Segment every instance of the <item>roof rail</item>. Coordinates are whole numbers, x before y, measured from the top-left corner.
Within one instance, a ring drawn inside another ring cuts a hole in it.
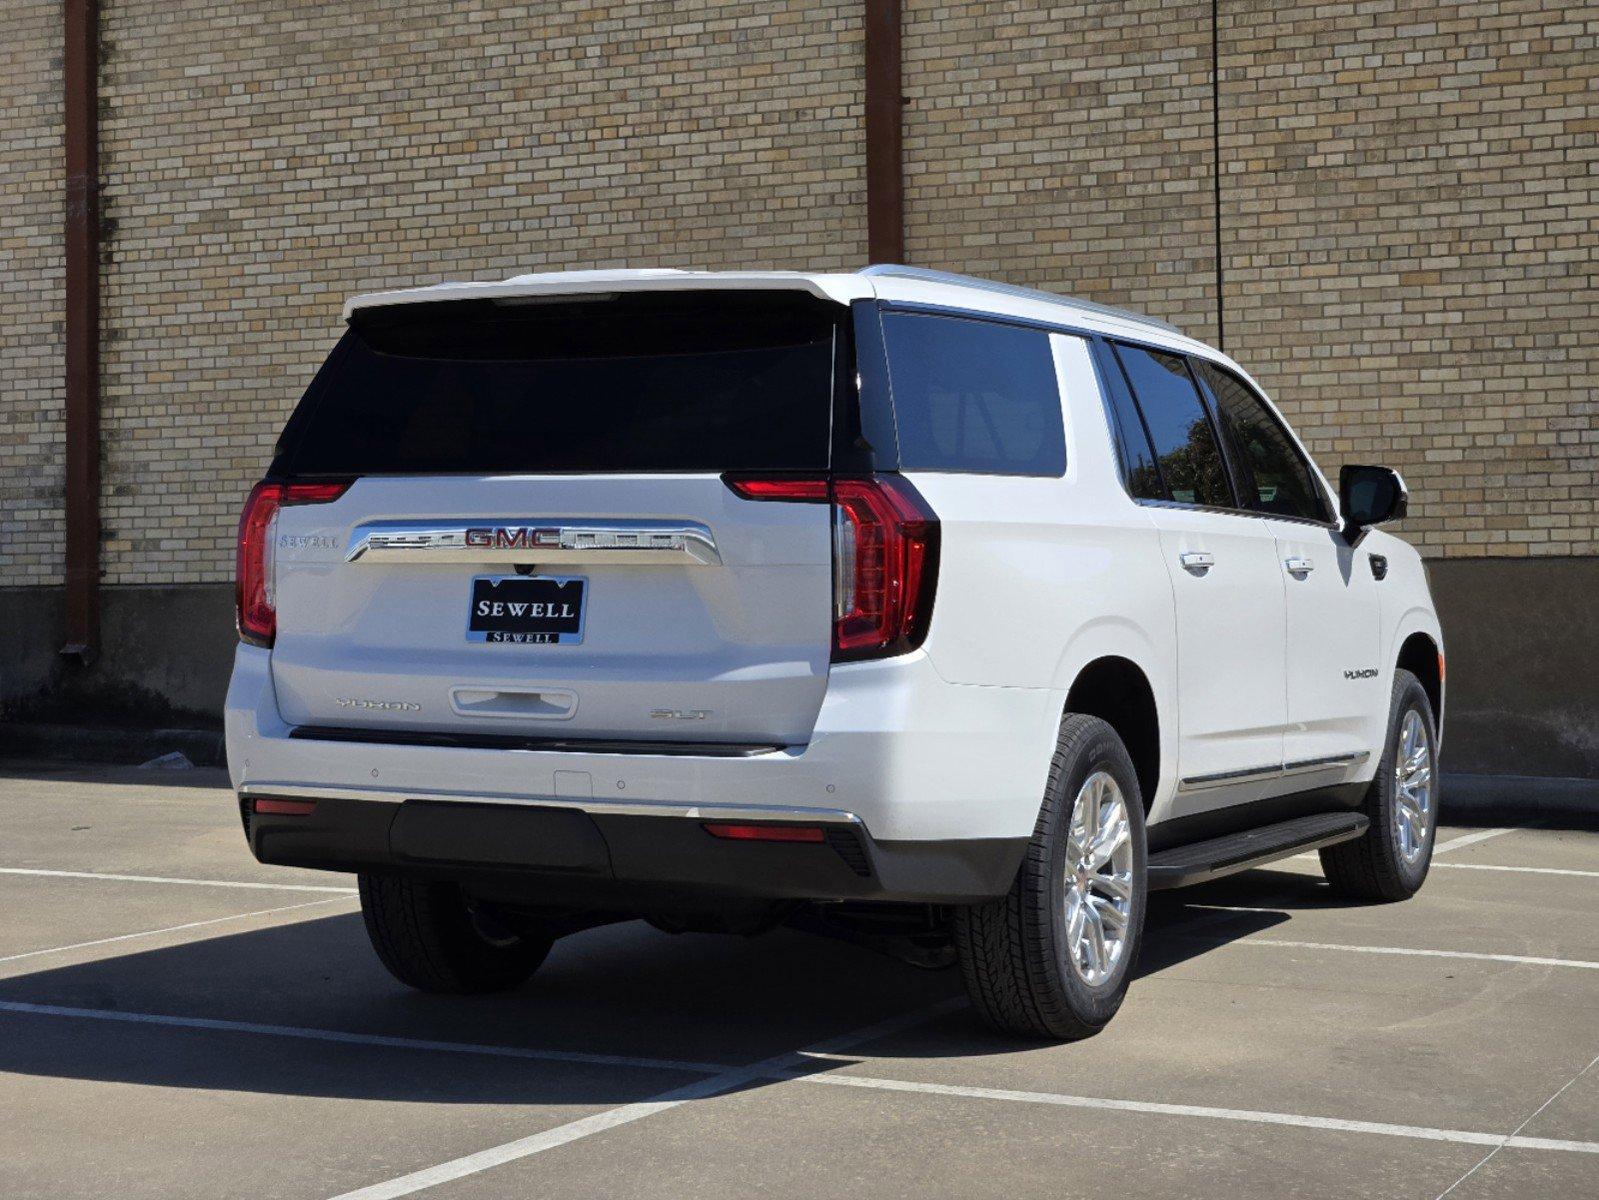
[[[1182,334],[1177,326],[1157,318],[1075,297],[955,273],[896,264],[874,264],[857,271],[859,275],[899,278],[959,286],[1048,303],[1139,324],[1156,327],[1169,332]]]

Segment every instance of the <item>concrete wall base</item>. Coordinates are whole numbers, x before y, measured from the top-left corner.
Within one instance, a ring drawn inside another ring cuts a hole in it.
[[[87,664],[59,655],[65,636],[64,595],[61,588],[0,589],[0,717],[36,721],[145,727],[221,728],[221,713],[237,639],[234,628],[232,584],[107,587],[101,593],[101,641],[96,659]]]

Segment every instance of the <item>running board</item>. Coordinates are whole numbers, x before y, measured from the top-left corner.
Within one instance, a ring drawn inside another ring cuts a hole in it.
[[[1312,815],[1183,846],[1179,846],[1151,854],[1148,859],[1148,887],[1153,891],[1193,885],[1275,861],[1301,852],[1351,840],[1364,834],[1369,824],[1367,816],[1353,811]]]

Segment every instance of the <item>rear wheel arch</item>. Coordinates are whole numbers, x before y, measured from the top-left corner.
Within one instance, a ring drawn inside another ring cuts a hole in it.
[[[1098,717],[1111,726],[1123,743],[1134,765],[1145,811],[1149,810],[1161,781],[1161,741],[1159,715],[1154,692],[1146,673],[1133,660],[1117,655],[1107,655],[1089,662],[1078,673],[1067,695],[1064,711]]]

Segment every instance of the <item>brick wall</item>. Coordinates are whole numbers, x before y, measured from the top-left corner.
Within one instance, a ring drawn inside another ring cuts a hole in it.
[[[988,276],[1140,309],[1175,321],[1202,338],[1215,336],[1214,181],[1212,165],[1210,4],[1136,0],[1114,4],[975,3],[925,4],[911,0],[906,7],[904,34],[907,258],[914,263]]]
[[[5,35],[0,40],[0,587],[59,582],[62,574],[63,408],[62,321],[64,298],[61,22],[60,1],[7,0],[3,14]]]
[[[1342,461],[1379,460],[1401,467],[1412,489],[1414,513],[1400,530],[1434,556],[1592,555],[1599,552],[1599,188],[1599,6],[1523,0],[1470,3],[1373,2],[1306,5],[1277,1],[1222,5],[1222,161],[1228,350],[1253,369],[1288,412],[1330,474]]]
[[[339,332],[339,305],[349,292],[532,270],[624,265],[846,268],[864,260],[863,76],[858,3],[447,4],[367,0],[337,5],[230,0],[176,6],[163,0],[103,0],[110,53],[103,84],[106,214],[116,221],[105,285],[104,393],[106,580],[115,583],[227,580],[237,509],[292,405]]]
[[[109,583],[221,582],[229,577],[235,510],[289,408],[337,333],[338,304],[351,291],[582,264],[853,267],[865,258],[859,3],[434,5],[103,0],[106,255],[104,302],[105,571]],[[1595,239],[1599,8],[1532,0],[1450,5],[1222,0],[1222,255],[1228,348],[1263,379],[1331,473],[1341,461],[1379,458],[1406,471],[1418,513],[1403,530],[1435,557],[1599,553]],[[905,24],[908,259],[1150,310],[1207,339],[1216,333],[1209,3],[907,2]],[[60,3],[8,0],[0,86],[0,289],[0,584],[60,582]]]
[[[1400,467],[1412,488],[1414,517],[1398,528],[1432,557],[1599,554],[1599,185],[1599,6],[1524,0],[1437,4],[1379,0],[1345,3],[1222,0],[1219,32],[1223,298],[1226,348],[1255,373],[1286,411],[1332,479],[1343,461],[1381,461]],[[1210,341],[1217,337],[1211,4],[912,3],[905,31],[908,256],[913,262],[1002,278],[1143,309]]]

